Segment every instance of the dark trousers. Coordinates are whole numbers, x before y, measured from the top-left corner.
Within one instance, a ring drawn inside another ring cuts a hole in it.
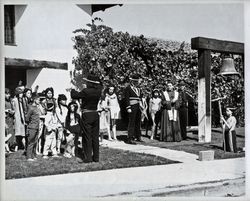
[[[27,148],[26,155],[28,159],[33,158],[36,156],[36,146],[38,138],[38,131],[40,130],[36,129],[27,129]]]
[[[97,112],[84,112],[86,113],[82,113],[83,132],[82,141],[84,154],[84,158],[83,159],[87,162],[91,162],[93,161],[98,162],[99,160],[99,116]],[[92,154],[93,152],[93,156]]]
[[[23,144],[23,138],[27,138],[23,136],[16,136],[16,140],[18,148],[18,149],[22,149],[25,150],[25,146],[27,146]]]
[[[187,114],[188,110],[185,108],[180,108],[179,111],[179,113],[180,127],[182,139],[185,140],[187,137],[187,129],[186,131],[187,123]]]
[[[237,148],[236,133],[237,132],[233,131],[230,134],[229,130],[226,130],[224,134],[225,140],[225,145],[222,146],[225,146],[225,151],[228,152],[232,152],[236,153],[237,152]]]
[[[72,126],[69,127],[69,131],[74,134],[74,140],[75,152],[75,156],[79,157],[79,153],[78,142],[79,136],[81,133],[81,129],[79,124]]]
[[[140,109],[139,104],[134,104],[136,105],[132,105],[131,108],[132,112],[130,113],[129,114],[128,134],[128,139],[129,141],[133,139],[133,138],[140,139],[141,137],[141,131],[140,127],[141,121],[141,113]]]

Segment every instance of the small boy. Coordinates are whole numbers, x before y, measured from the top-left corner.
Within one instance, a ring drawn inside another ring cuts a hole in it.
[[[58,118],[55,111],[47,111],[47,113],[45,116],[45,120],[44,124],[46,129],[45,140],[43,156],[44,159],[47,159],[50,151],[52,152],[52,157],[59,157],[58,154],[56,147],[56,134],[58,131],[58,127],[62,126],[61,125],[59,122]]]
[[[235,117],[233,115],[233,110],[236,108],[228,107],[226,109],[226,114],[228,118],[225,120],[223,116],[221,116],[221,120],[223,123],[224,143],[223,141],[223,145],[224,149],[226,152],[232,152],[236,153],[238,151],[237,148],[236,132],[235,129],[237,121]]]
[[[39,97],[38,94],[34,93],[32,95],[31,104],[29,105],[26,117],[27,129],[27,134],[26,132],[27,138],[27,149],[26,156],[28,161],[33,161],[37,159],[36,156],[36,146],[38,138],[39,127],[40,119],[40,111],[38,107],[38,106],[40,103]]]

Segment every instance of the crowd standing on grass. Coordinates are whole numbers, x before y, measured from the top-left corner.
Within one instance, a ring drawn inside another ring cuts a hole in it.
[[[93,74],[89,74],[85,79],[85,87],[80,91],[76,91],[73,86],[71,90],[69,105],[65,94],[59,94],[57,98],[54,95],[54,89],[50,86],[42,92],[38,94],[38,87],[33,91],[29,88],[22,86],[18,86],[15,90],[15,95],[12,99],[10,90],[6,87],[5,92],[5,149],[8,154],[23,149],[28,161],[37,161],[37,155],[41,155],[45,159],[52,157],[75,157],[79,163],[99,162],[99,145],[103,143],[103,139],[107,134],[107,140],[114,142],[118,140],[116,128],[117,120],[122,118],[121,112],[125,109],[128,118],[127,137],[126,143],[135,145],[139,142],[143,142],[141,130],[142,123],[146,122],[146,136],[152,140],[157,140],[165,142],[179,142],[187,139],[187,113],[188,107],[187,94],[184,80],[176,83],[171,80],[167,79],[163,87],[163,90],[156,87],[152,88],[151,95],[143,94],[141,87],[141,78],[139,74],[134,74],[129,77],[129,82],[123,92],[123,95],[117,94],[115,85],[111,84],[104,87],[99,77]],[[223,128],[224,137],[223,144],[225,151],[233,152],[237,152],[235,127],[236,123],[236,119],[233,115],[233,108],[227,107],[226,111],[227,119],[222,116],[220,117]],[[123,97],[123,105],[120,97]]]

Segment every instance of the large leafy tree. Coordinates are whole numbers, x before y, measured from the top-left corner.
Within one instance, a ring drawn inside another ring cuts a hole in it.
[[[133,36],[128,33],[118,32],[114,32],[111,27],[101,24],[98,25],[98,22],[103,21],[99,18],[94,18],[91,23],[87,24],[87,28],[74,30],[75,36],[73,39],[74,43],[74,48],[77,52],[77,56],[72,60],[75,67],[72,81],[80,90],[83,86],[83,82],[82,77],[84,77],[89,73],[96,73],[105,84],[112,83],[116,85],[120,92],[128,82],[129,76],[134,73],[139,73],[142,77],[142,82],[141,87],[145,94],[150,94],[152,89],[156,87],[161,89],[169,78],[174,84],[180,80],[184,80],[190,94],[197,100],[197,96],[198,88],[197,84],[198,76],[198,56],[196,51],[192,51],[189,44],[152,38],[146,38],[142,35],[138,36]],[[236,69],[241,75],[241,79],[234,79],[223,77],[218,75],[221,65],[222,59],[220,54],[213,54],[211,58],[212,60],[212,78],[211,82],[212,90],[212,98],[227,95],[227,99],[223,103],[230,104],[238,108],[237,112],[237,116],[242,125],[244,122],[244,70],[241,57],[235,57]]]

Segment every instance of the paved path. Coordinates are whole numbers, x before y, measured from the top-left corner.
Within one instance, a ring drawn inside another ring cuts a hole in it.
[[[209,161],[198,161],[198,156],[194,154],[169,149],[143,145],[139,144],[135,145],[126,144],[121,141],[112,142],[104,140],[104,146],[131,151],[133,152],[150,154],[160,156],[168,159],[183,162],[176,164],[152,166],[129,168],[118,169],[90,172],[76,173],[20,179],[3,181],[2,185],[6,188],[5,192],[10,192],[4,195],[6,200],[21,200],[25,201],[32,200],[77,200],[89,197],[122,197],[130,196],[135,197],[154,196],[189,195],[189,192],[197,190],[196,195],[201,196],[205,194],[201,188],[205,189],[216,189],[227,185],[233,182],[242,187],[239,192],[244,194],[245,168],[245,158],[241,158]]]
[[[104,146],[106,146],[112,148],[120,149],[134,152],[141,153],[150,154],[163,157],[168,159],[185,163],[193,163],[200,162],[197,160],[198,158],[199,157],[195,154],[188,153],[183,151],[178,151],[165,148],[161,148],[152,146],[147,146],[139,144],[135,145],[127,144],[122,141],[112,141],[104,140],[103,142]]]
[[[245,158],[238,158],[234,159],[206,161],[194,163],[183,163],[167,165],[152,166],[132,168],[117,169],[101,171],[78,173],[38,177],[3,181],[3,185],[7,190],[4,191],[9,193],[3,197],[7,200],[22,200],[26,201],[31,200],[78,200],[87,197],[132,196],[154,196],[154,194],[165,193],[169,192],[174,189],[177,189],[183,186],[187,187],[191,185],[203,183],[212,183],[244,178],[245,176]]]

